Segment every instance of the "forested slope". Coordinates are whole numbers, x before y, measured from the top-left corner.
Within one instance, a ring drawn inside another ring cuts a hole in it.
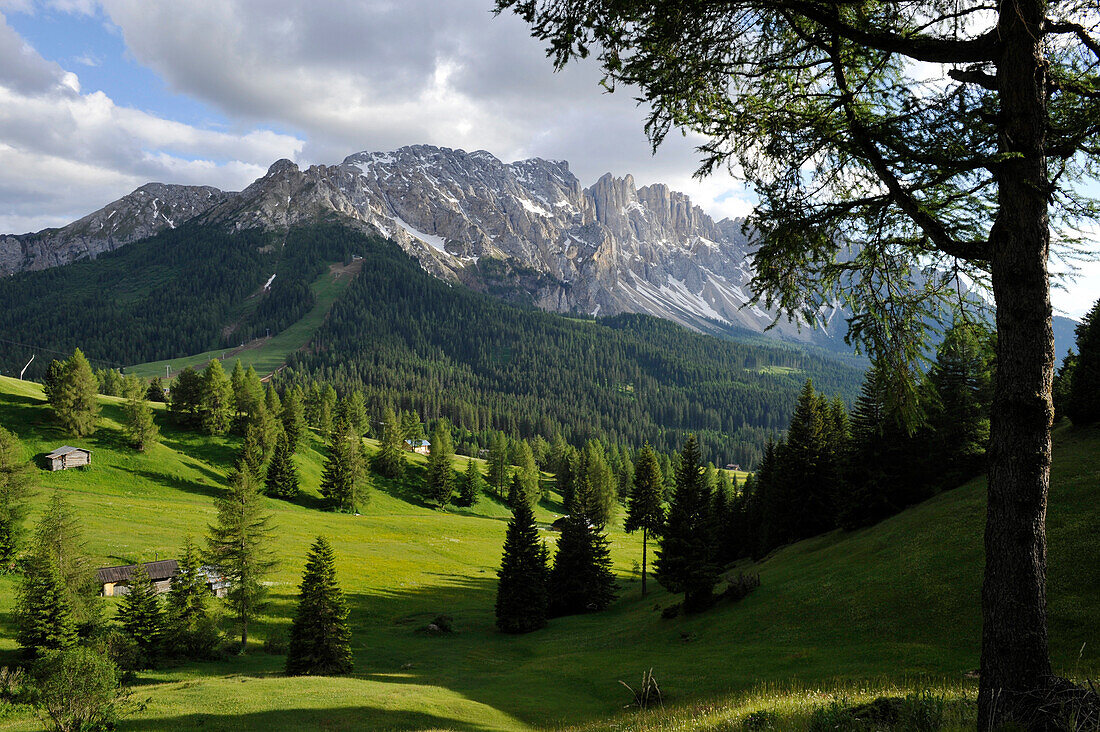
[[[760,457],[766,434],[783,430],[802,382],[811,377],[820,390],[850,399],[858,388],[859,370],[840,361],[782,345],[749,344],[703,336],[653,317],[626,315],[597,321],[572,319],[514,306],[430,276],[393,242],[363,235],[333,222],[277,232],[244,231],[231,234],[214,227],[182,227],[90,260],[41,272],[25,273],[0,281],[0,371],[16,373],[34,352],[39,356],[26,375],[39,376],[52,356],[80,346],[96,366],[148,362],[233,347],[256,336],[278,333],[301,319],[315,303],[310,286],[330,263],[364,257],[361,273],[334,305],[308,347],[290,357],[285,380],[322,379],[341,389],[363,386],[369,401],[416,409],[425,420],[444,415],[469,430],[501,429],[523,437],[561,433],[577,444],[591,437],[633,445],[650,442],[663,451],[677,450],[687,432],[698,432],[707,459],[752,464]]]

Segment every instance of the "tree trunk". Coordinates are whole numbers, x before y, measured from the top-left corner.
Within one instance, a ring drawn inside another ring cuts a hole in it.
[[[1014,154],[998,169],[999,213],[990,237],[998,338],[996,383],[991,418],[988,501],[985,541],[986,565],[982,596],[983,625],[978,728],[987,731],[1013,719],[1027,727],[1044,726],[1029,699],[1051,685],[1046,616],[1046,562],[1045,523],[1051,459],[1052,386],[1054,351],[1047,265],[1050,239],[1048,213],[1049,182],[1045,149],[1047,117],[1046,78],[1040,31],[1046,8],[1044,0],[1001,0],[999,27],[1002,49],[997,68],[1000,99],[1000,152]]]

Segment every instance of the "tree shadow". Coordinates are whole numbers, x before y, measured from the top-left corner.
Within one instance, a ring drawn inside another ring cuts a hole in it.
[[[397,479],[388,478],[372,471],[370,475],[370,482],[372,487],[397,499],[415,506],[434,509],[439,507],[436,503],[425,500],[423,493],[426,483],[426,468],[422,465],[406,462],[403,478]]]
[[[223,730],[257,730],[265,732],[278,729],[299,730],[313,729],[336,730],[384,729],[391,730],[456,730],[460,732],[481,732],[490,728],[439,715],[419,711],[386,709],[367,706],[345,706],[347,707],[285,709],[237,714],[212,714],[200,713],[152,719],[124,719],[114,728],[118,730],[172,730],[176,732],[199,729],[206,731]]]
[[[189,493],[214,498],[223,496],[225,491],[221,483],[223,479],[219,475],[217,484],[210,484],[184,479],[178,476],[147,470],[134,470],[135,474],[155,483],[168,486]]]

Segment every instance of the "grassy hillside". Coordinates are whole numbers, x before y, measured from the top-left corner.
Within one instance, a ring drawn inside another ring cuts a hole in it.
[[[796,717],[837,691],[856,700],[884,689],[943,684],[956,696],[969,694],[976,682],[965,677],[978,663],[978,603],[982,558],[983,486],[976,481],[866,530],[828,535],[782,549],[756,567],[764,584],[746,600],[691,618],[661,620],[659,609],[676,600],[659,589],[642,601],[633,568],[641,543],[615,529],[610,538],[624,596],[603,614],[553,620],[547,629],[520,638],[501,635],[492,628],[495,579],[507,511],[487,496],[472,510],[443,513],[417,503],[408,484],[377,484],[364,515],[356,517],[319,511],[320,446],[315,440],[298,459],[307,493],[297,505],[266,500],[276,520],[279,558],[271,605],[248,656],[226,662],[187,664],[143,673],[137,693],[151,704],[120,728],[134,730],[441,728],[483,731],[577,724],[620,729],[713,728],[755,709],[776,705]],[[60,488],[82,512],[89,552],[106,565],[175,555],[185,535],[203,535],[233,452],[233,440],[203,438],[164,427],[164,444],[142,457],[120,446],[118,400],[104,398],[104,426],[93,438],[75,443],[94,449],[94,466],[86,472],[40,473],[40,486]],[[1051,639],[1055,668],[1065,673],[1098,675],[1100,554],[1095,531],[1100,515],[1100,431],[1058,431],[1049,520]],[[284,658],[263,653],[258,644],[286,628],[307,546],[321,532],[332,540],[351,609],[356,672],[342,679],[286,679],[279,675]],[[52,427],[38,386],[0,378],[0,424],[17,432],[34,455],[69,442]],[[629,699],[619,680],[631,682],[652,666],[671,708],[658,714],[617,716]],[[0,576],[0,665],[10,663],[14,649],[10,612],[16,581]],[[457,633],[431,637],[417,631],[440,612],[453,616]],[[0,718],[0,730],[37,728],[28,717]],[[550,501],[537,512],[542,522],[552,518],[559,506]]]

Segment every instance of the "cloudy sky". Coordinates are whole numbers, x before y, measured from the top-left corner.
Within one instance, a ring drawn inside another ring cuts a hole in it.
[[[470,150],[485,149],[507,161],[534,156],[566,160],[585,186],[606,172],[634,175],[639,184],[661,181],[685,192],[714,217],[745,215],[753,198],[731,176],[692,179],[697,160],[693,140],[674,136],[653,156],[642,132],[643,113],[627,92],[603,94],[595,66],[578,65],[554,74],[539,45],[515,17],[490,15],[491,0],[327,0],[322,4],[290,0],[0,0],[0,233],[20,233],[68,223],[150,181],[211,185],[236,191],[263,173],[272,161],[285,156],[301,164],[336,163],[352,152],[426,143]],[[1100,293],[1100,264],[1093,264],[1055,300],[1062,312],[1079,316]]]

